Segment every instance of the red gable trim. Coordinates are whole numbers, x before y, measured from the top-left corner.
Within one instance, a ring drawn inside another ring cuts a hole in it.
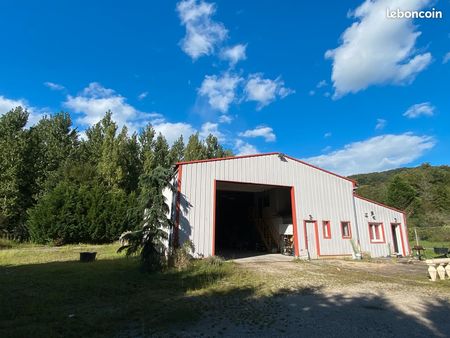
[[[393,207],[388,206],[382,203],[371,200],[358,195],[355,193],[354,192],[354,197],[358,198],[365,201],[370,202],[375,204],[392,210],[403,214],[404,212],[404,211],[397,209]]]
[[[199,160],[180,162],[176,163],[177,166],[189,164],[194,164],[199,163],[210,162],[239,159],[246,158],[258,157],[276,155],[281,155],[291,160],[295,161],[313,168],[335,176],[342,179],[349,181],[353,183],[355,188],[357,184],[356,181],[321,168],[315,166],[306,162],[278,152],[272,152],[270,153],[266,153],[249,155],[235,156],[230,157],[218,158]]]

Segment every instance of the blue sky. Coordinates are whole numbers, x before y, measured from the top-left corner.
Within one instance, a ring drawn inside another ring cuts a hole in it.
[[[238,154],[279,151],[342,174],[377,171],[429,162],[433,164],[448,164],[450,144],[450,84],[450,1],[444,0],[298,1],[141,1],[6,1],[0,2],[0,37],[3,47],[0,57],[0,115],[20,103],[31,112],[30,126],[42,115],[63,110],[71,113],[76,127],[81,131],[99,120],[109,108],[120,125],[127,124],[133,132],[150,122],[171,141],[181,133],[186,137],[197,130],[202,135],[212,132],[228,147]],[[443,19],[393,19],[386,16],[387,8],[415,11],[436,9],[442,11]]]

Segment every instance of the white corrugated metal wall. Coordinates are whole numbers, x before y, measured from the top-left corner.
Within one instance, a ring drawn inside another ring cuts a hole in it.
[[[401,238],[398,238],[399,245],[404,250],[398,250],[402,253],[409,256],[408,234],[403,213],[364,199],[358,196],[355,196],[355,208],[359,227],[360,239],[360,243],[362,251],[370,252],[373,257],[384,257],[394,252],[393,245],[393,233],[391,227],[391,223],[400,224]],[[371,243],[369,232],[369,223],[373,223],[382,223],[384,228],[385,238],[385,243]]]
[[[195,245],[196,253],[207,256],[212,254],[214,205],[214,180],[289,186],[293,186],[295,190],[295,199],[300,255],[305,254],[304,220],[315,219],[318,223],[321,255],[347,255],[352,253],[350,241],[342,239],[340,225],[340,221],[350,221],[353,236],[356,240],[355,217],[353,202],[353,183],[349,180],[341,178],[286,157],[280,157],[276,154],[262,156],[246,157],[226,160],[191,163],[182,165],[181,195],[180,202],[180,244],[189,238]],[[331,222],[332,239],[323,239],[322,220],[327,220]]]
[[[313,167],[291,158],[272,154],[223,160],[198,162],[181,164],[179,170],[182,174],[179,198],[179,244],[189,239],[193,242],[196,254],[206,256],[213,255],[215,194],[215,181],[225,181],[294,187],[299,254],[306,255],[304,221],[313,220],[317,222],[321,256],[352,255],[350,239],[342,239],[341,222],[348,221],[351,225],[352,239],[360,241],[362,250],[370,252],[373,257],[386,256],[389,252],[387,245],[392,243],[391,221],[401,224],[403,244],[399,241],[407,256],[409,254],[408,239],[404,217],[402,213],[362,199],[353,194],[353,182],[349,180]],[[383,222],[386,243],[371,243],[368,231],[368,221],[365,215],[373,211],[376,219],[372,221]],[[331,239],[324,238],[322,221],[330,221]],[[171,208],[176,208],[176,199]]]

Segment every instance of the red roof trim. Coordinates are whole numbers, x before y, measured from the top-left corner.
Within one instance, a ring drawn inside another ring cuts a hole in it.
[[[313,168],[335,176],[348,181],[352,182],[356,188],[356,181],[352,179],[348,178],[318,167],[303,161],[281,153],[277,152],[272,152],[270,153],[266,153],[249,155],[235,156],[230,157],[218,158],[199,160],[180,162],[176,163],[177,166],[181,165],[192,164],[217,161],[228,160],[247,158],[267,156],[276,155],[282,155],[287,158],[294,161],[298,162]]]
[[[298,162],[313,168],[324,172],[349,181],[352,182],[355,187],[356,187],[357,183],[355,180],[349,178],[329,171],[318,167],[309,163],[303,161],[292,157],[287,155],[284,155],[285,157],[297,162]]]
[[[404,212],[404,211],[397,209],[393,207],[388,206],[382,203],[375,201],[369,199],[358,195],[355,193],[354,192],[354,197],[364,200],[368,202],[370,202],[378,205],[392,210],[403,214]]]
[[[179,162],[176,163],[177,166],[182,165],[189,164],[193,164],[207,162],[212,162],[216,161],[229,160],[247,158],[264,156],[275,155],[280,153],[274,152],[270,153],[265,153],[249,155],[233,156],[218,158],[207,159]]]

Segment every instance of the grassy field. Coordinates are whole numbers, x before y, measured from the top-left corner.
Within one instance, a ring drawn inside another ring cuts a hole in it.
[[[75,245],[56,247],[11,244],[3,241],[0,255],[0,337],[107,336],[123,331],[127,337],[131,332],[137,335],[144,335],[157,332],[163,332],[167,327],[196,320],[201,313],[194,303],[184,301],[185,297],[194,294],[198,297],[208,292],[225,293],[234,285],[231,281],[240,283],[247,278],[245,274],[234,274],[235,267],[232,263],[210,264],[206,261],[196,262],[190,267],[183,271],[170,270],[163,273],[151,274],[141,272],[136,258],[127,258],[116,253],[118,245],[114,244],[101,246]],[[77,261],[80,251],[97,251],[97,260],[93,263],[81,263]]]
[[[41,246],[0,241],[0,337],[73,337],[136,336],[163,335],[171,332],[183,336],[185,330],[200,322],[205,323],[201,330],[207,335],[220,335],[229,327],[244,322],[261,331],[276,327],[275,335],[282,335],[286,328],[284,322],[290,313],[284,303],[277,300],[289,294],[293,297],[315,294],[314,298],[309,298],[318,309],[328,303],[331,309],[340,301],[343,312],[356,310],[360,304],[370,310],[373,303],[385,302],[382,298],[367,298],[359,295],[375,289],[417,294],[426,293],[449,294],[449,282],[430,284],[426,277],[426,266],[418,268],[419,274],[410,272],[410,267],[402,264],[369,262],[335,261],[314,263],[286,261],[279,263],[240,266],[236,263],[226,262],[214,263],[208,260],[196,261],[183,271],[171,270],[156,274],[141,273],[137,258],[127,258],[117,252],[118,244],[96,246],[88,245],[74,245],[59,247]],[[359,292],[353,299],[355,306],[348,304],[348,296],[330,301],[327,295],[339,292],[353,292],[359,288]],[[79,263],[78,259],[80,251],[97,251],[97,260],[92,263]],[[398,265],[401,269],[396,272],[392,268]],[[402,314],[392,312],[392,317]],[[397,299],[408,299],[403,295]],[[362,322],[366,322],[366,317],[362,317]],[[294,334],[298,328],[292,328]]]

